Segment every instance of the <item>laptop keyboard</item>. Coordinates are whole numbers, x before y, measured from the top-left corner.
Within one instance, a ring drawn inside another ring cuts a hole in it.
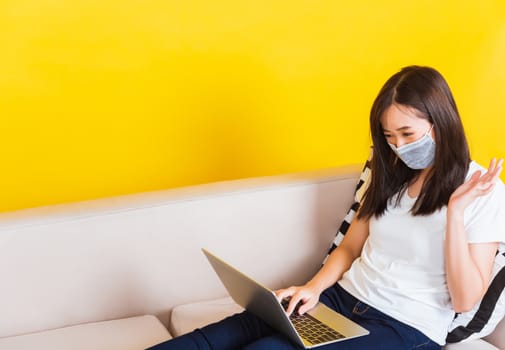
[[[291,315],[290,314],[290,319],[300,336],[308,341],[313,344],[318,344],[320,343],[334,341],[340,339],[345,338],[345,336],[326,325],[312,316],[306,313],[300,316],[297,311],[298,307],[297,306]],[[288,302],[283,301],[282,304],[286,310]]]
[[[312,344],[316,344],[328,341],[332,341],[344,338],[344,336],[326,325],[318,320],[307,314],[301,315],[302,316],[293,313],[290,317],[290,319],[301,337],[307,340]]]

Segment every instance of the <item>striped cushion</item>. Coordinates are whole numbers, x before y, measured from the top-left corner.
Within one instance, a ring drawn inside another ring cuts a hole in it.
[[[493,274],[488,290],[480,302],[470,311],[463,313],[457,314],[449,328],[449,332],[446,340],[449,343],[456,343],[461,341],[481,338],[492,333],[496,326],[505,317],[505,244],[501,244],[499,251],[497,253],[494,265]],[[354,202],[348,212],[340,226],[333,242],[329,250],[328,255],[340,244],[348,229],[350,224],[359,208],[361,200],[366,189],[365,185],[371,173],[370,164],[372,154],[371,150],[369,158],[366,162],[356,187]]]
[[[456,316],[449,329],[449,333],[447,337],[447,343],[453,343],[468,340],[481,338],[492,333],[495,328],[505,315],[505,250],[502,244],[495,260],[492,279],[488,289],[482,300],[470,311],[456,315]]]

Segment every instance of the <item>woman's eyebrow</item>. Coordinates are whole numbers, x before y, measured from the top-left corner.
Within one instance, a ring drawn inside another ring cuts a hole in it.
[[[401,127],[396,129],[396,131],[403,131],[411,128],[411,126],[403,126]],[[389,130],[384,128],[383,129],[384,132],[389,132]]]

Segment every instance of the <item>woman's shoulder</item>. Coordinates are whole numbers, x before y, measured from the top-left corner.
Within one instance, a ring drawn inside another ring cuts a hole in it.
[[[472,160],[469,165],[469,168],[467,174],[466,179],[469,179],[474,172],[479,170],[485,172],[487,169],[477,162],[473,160]]]

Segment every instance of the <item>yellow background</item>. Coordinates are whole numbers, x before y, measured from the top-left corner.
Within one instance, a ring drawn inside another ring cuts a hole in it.
[[[403,66],[413,64],[434,66],[446,77],[453,91],[466,127],[474,159],[486,164],[491,156],[504,156],[505,114],[505,1],[406,1],[230,0],[0,0],[0,211],[224,180],[331,167],[349,163],[361,163],[367,156],[369,143],[368,114],[372,101],[386,79]]]

